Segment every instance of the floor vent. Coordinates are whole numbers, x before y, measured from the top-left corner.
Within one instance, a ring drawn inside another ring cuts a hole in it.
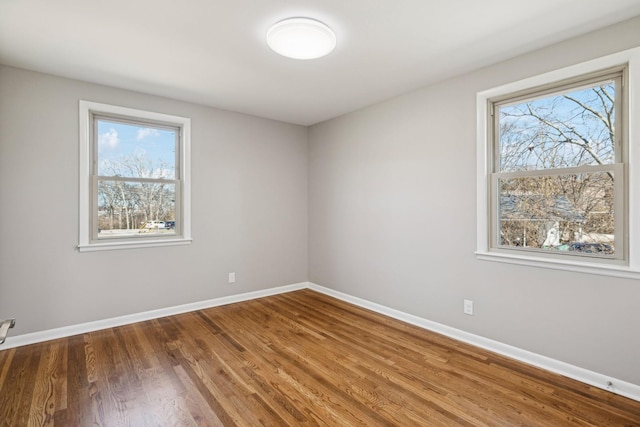
[[[8,334],[9,329],[14,327],[15,325],[15,319],[7,319],[9,320],[4,320],[0,321],[0,344],[4,343]]]

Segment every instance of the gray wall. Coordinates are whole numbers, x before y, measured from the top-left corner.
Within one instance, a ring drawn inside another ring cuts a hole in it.
[[[11,316],[18,320],[11,336],[284,285],[302,282],[307,280],[308,136],[307,128],[81,82],[0,66],[0,310],[0,318]],[[193,244],[185,246],[79,253],[75,247],[78,241],[78,99],[107,103],[192,118],[192,218]],[[237,284],[227,284],[227,273],[236,272]]]
[[[309,280],[343,292],[640,385],[640,343],[638,339],[640,282],[475,260],[475,142],[475,95],[478,91],[640,44],[640,18],[629,22],[393,99],[308,129],[180,102],[0,66],[0,317],[14,316],[19,320],[13,335],[22,334]],[[78,236],[78,99],[115,104],[192,118],[193,244],[186,246],[80,253],[75,248]],[[462,299],[475,300],[475,316],[462,315]],[[237,284],[226,284],[229,271],[237,272]]]
[[[640,342],[638,338],[640,282],[636,281],[476,260],[476,92],[627,48],[640,46],[640,18],[438,84],[311,127],[310,131],[309,280],[315,283],[441,323],[640,385]],[[463,315],[463,298],[475,301],[475,316]]]

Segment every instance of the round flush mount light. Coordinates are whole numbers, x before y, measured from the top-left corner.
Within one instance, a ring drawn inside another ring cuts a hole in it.
[[[332,51],[336,45],[336,38],[335,34],[328,26],[321,22],[310,18],[290,18],[278,22],[271,27],[267,33],[267,42],[270,48],[280,55],[291,58],[304,60],[318,58],[326,55]]]

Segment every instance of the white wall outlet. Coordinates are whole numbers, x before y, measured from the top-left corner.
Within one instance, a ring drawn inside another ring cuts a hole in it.
[[[464,314],[471,315],[473,315],[473,301],[469,300],[464,300]]]
[[[228,281],[230,284],[235,283],[236,279],[236,277],[235,272],[230,272],[228,275]]]

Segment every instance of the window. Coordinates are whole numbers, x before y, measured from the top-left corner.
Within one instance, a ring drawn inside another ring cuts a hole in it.
[[[493,248],[543,252],[569,256],[624,259],[624,211],[622,203],[625,191],[624,161],[619,114],[623,71],[617,71],[603,76],[583,78],[569,84],[551,88],[547,91],[537,90],[515,97],[492,102],[492,128],[491,141],[493,148],[491,187],[493,199],[491,203],[491,232]]]
[[[478,94],[478,258],[616,275],[620,272],[640,272],[637,253],[640,241],[628,232],[637,222],[634,213],[638,212],[632,186],[638,155],[632,148],[632,139],[638,131],[635,115],[628,110],[638,96],[634,83],[638,82],[638,50],[633,50],[487,91]]]
[[[190,239],[189,143],[190,119],[90,102],[80,101],[81,132],[80,137],[80,242],[79,247],[80,251],[167,245],[188,243]]]

